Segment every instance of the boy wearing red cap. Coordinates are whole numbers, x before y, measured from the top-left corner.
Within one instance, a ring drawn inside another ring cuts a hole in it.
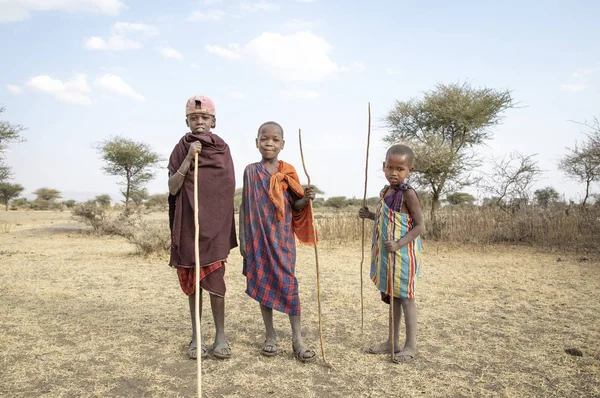
[[[200,263],[200,318],[202,314],[202,290],[208,290],[216,331],[215,339],[212,350],[214,356],[223,359],[231,357],[231,351],[224,332],[224,299],[226,288],[224,279],[225,265],[230,249],[237,247],[234,219],[234,206],[233,202],[235,187],[234,167],[229,148],[225,141],[210,130],[216,126],[216,116],[214,103],[205,96],[193,96],[186,102],[186,123],[191,131],[183,136],[172,151],[169,162],[169,217],[171,232],[171,253],[169,265],[176,268],[182,290],[188,295],[190,312],[192,323],[192,337],[188,349],[188,358],[197,360],[197,336],[195,328],[195,263],[194,178],[198,180],[198,208]],[[201,335],[201,357],[208,356],[208,351]],[[198,153],[198,175],[194,176],[194,156]]]

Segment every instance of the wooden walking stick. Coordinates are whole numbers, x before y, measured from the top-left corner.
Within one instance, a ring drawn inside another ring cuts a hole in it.
[[[324,342],[322,328],[321,296],[320,291],[320,280],[319,267],[318,254],[316,234],[316,226],[314,220],[314,215],[312,205],[312,200],[309,200],[309,210],[311,215],[313,232],[313,243],[315,252],[316,268],[317,289],[318,307],[319,330],[321,349],[323,361],[325,364],[329,365],[326,360],[324,346]],[[301,132],[301,129],[299,129],[299,145],[303,168],[308,180],[308,185],[310,185],[310,177],[307,171],[303,155]]]
[[[199,313],[200,309],[199,305],[200,289],[200,267],[199,244],[199,230],[198,207],[198,153],[195,153],[194,158],[194,200],[195,242],[195,321],[196,339],[197,353],[200,346],[200,351],[201,353],[202,342],[201,326]],[[197,393],[199,398],[202,398],[202,365],[201,354],[199,359],[197,356]]]
[[[390,252],[388,255],[388,277],[390,281],[389,286],[391,286],[390,299],[390,337],[391,359],[393,363],[395,356],[395,334],[394,311],[394,268],[393,264],[394,252]],[[390,235],[388,232],[388,237]]]
[[[363,267],[365,255],[364,244],[365,246],[364,232],[365,234],[365,220],[363,217],[362,222],[362,230],[361,234],[362,244],[362,253],[360,267],[360,276],[361,298],[361,333],[365,332],[364,331],[364,306],[363,283]],[[368,131],[367,142],[366,157],[365,172],[364,193],[362,205],[364,207],[366,207],[367,186],[368,176],[368,168],[369,150],[370,144],[371,122],[371,112],[370,101],[368,104]]]

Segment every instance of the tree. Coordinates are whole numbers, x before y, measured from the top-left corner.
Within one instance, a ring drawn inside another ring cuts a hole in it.
[[[149,208],[156,209],[160,211],[164,211],[168,210],[168,199],[169,193],[163,193],[161,194],[154,194],[149,196],[145,204]]]
[[[149,196],[147,191],[144,187],[143,189],[139,189],[133,190],[130,193],[130,198],[136,206],[140,206],[143,202],[143,201],[147,200]]]
[[[339,209],[347,206],[347,200],[345,196],[338,196],[336,197],[331,197],[326,200],[324,204],[324,206]]]
[[[9,178],[10,178],[11,174],[10,168],[4,163],[3,154],[7,147],[9,143],[18,142],[22,142],[21,132],[25,130],[24,126],[19,125],[15,125],[8,122],[0,120],[0,182],[3,182]],[[0,114],[5,111],[5,107],[0,107]]]
[[[45,188],[40,188],[33,192],[37,197],[31,204],[33,209],[38,210],[47,210],[51,208],[55,208],[57,204],[55,200],[61,198],[61,192],[55,189]]]
[[[588,136],[588,140],[579,146],[576,142],[573,148],[567,148],[568,152],[558,163],[558,167],[568,176],[573,177],[579,182],[585,183],[585,196],[582,202],[582,206],[585,206],[587,201],[590,196],[590,189],[593,182],[600,180],[600,120],[596,119],[593,125],[585,125],[589,127],[593,130]]]
[[[13,184],[5,182],[0,182],[0,203],[5,205],[5,210],[8,211],[9,204],[11,200],[17,198],[21,193],[24,189],[24,187],[18,184]]]
[[[450,193],[446,195],[446,201],[451,205],[472,205],[475,201],[475,197],[472,195],[468,193],[462,192],[456,192],[454,193]]]
[[[126,210],[133,191],[139,191],[143,189],[144,184],[154,177],[154,172],[152,169],[156,168],[162,159],[159,154],[152,151],[149,145],[141,142],[136,142],[132,140],[117,136],[113,138],[99,143],[96,147],[106,164],[103,169],[106,174],[121,177],[119,184],[125,188],[122,192],[125,198],[125,208]]]
[[[37,200],[52,201],[57,200],[55,199],[61,198],[61,192],[55,189],[45,188],[40,188],[33,192],[37,197]]]
[[[111,202],[111,198],[110,195],[106,194],[104,194],[96,196],[94,200],[98,203],[101,207],[106,208],[110,207]]]
[[[410,145],[415,153],[415,181],[417,185],[429,188],[432,194],[431,217],[435,227],[435,211],[439,204],[441,195],[447,191],[454,190],[473,184],[478,181],[469,174],[481,163],[474,148],[483,144],[492,137],[491,128],[499,124],[502,112],[515,106],[509,91],[499,91],[487,88],[474,88],[465,83],[461,84],[438,85],[434,90],[425,93],[422,100],[411,99],[405,102],[397,101],[394,108],[388,113],[386,120],[391,132],[383,139],[387,144],[405,142]]]
[[[528,201],[531,186],[535,182],[541,171],[537,165],[537,161],[532,158],[537,155],[524,155],[517,152],[513,152],[509,156],[499,160],[495,159],[493,161],[494,165],[492,174],[488,176],[488,180],[484,185],[484,189],[492,195],[496,202],[502,210],[507,211],[506,205],[520,206]]]
[[[559,193],[552,187],[549,186],[542,189],[534,190],[534,196],[536,204],[542,207],[547,208],[549,204],[557,202],[559,199]]]

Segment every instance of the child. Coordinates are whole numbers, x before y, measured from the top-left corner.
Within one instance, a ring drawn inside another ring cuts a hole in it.
[[[169,265],[176,268],[182,290],[189,296],[189,305],[192,324],[192,335],[188,350],[188,358],[197,360],[197,338],[195,326],[195,261],[194,178],[198,179],[198,201],[200,272],[200,318],[202,314],[202,290],[208,290],[216,329],[215,341],[212,347],[214,357],[225,359],[231,357],[231,351],[224,332],[224,297],[226,290],[224,278],[226,262],[230,249],[237,246],[234,218],[234,209],[233,202],[235,187],[234,167],[229,148],[223,139],[211,132],[216,122],[214,102],[204,96],[193,96],[186,103],[186,123],[191,131],[182,137],[171,154],[168,167],[169,171],[169,211],[172,241]],[[208,351],[201,335],[201,358],[208,356]],[[198,153],[198,176],[194,176],[194,156]]]
[[[301,335],[300,304],[298,292],[298,283],[294,274],[296,256],[294,232],[301,242],[313,243],[312,220],[308,205],[315,196],[314,187],[310,186],[303,190],[294,167],[278,159],[278,155],[284,146],[284,134],[280,124],[273,122],[267,122],[260,126],[256,140],[256,145],[262,156],[261,161],[247,166],[244,173],[242,203],[240,213],[240,250],[244,260],[243,274],[247,277],[247,294],[260,303],[261,312],[266,330],[266,338],[260,351],[264,355],[270,357],[278,353],[276,333],[273,326],[273,309],[289,314],[292,331],[292,347],[296,358],[304,363],[316,360],[316,353],[304,343]]]
[[[388,149],[383,167],[386,178],[390,185],[384,187],[380,194],[381,199],[374,214],[364,207],[359,210],[359,217],[375,220],[372,248],[371,278],[381,292],[382,300],[388,304],[392,294],[394,302],[394,363],[408,362],[418,357],[418,351],[416,345],[417,321],[417,310],[414,297],[415,284],[419,275],[420,261],[422,251],[420,237],[424,230],[423,216],[418,198],[413,188],[404,182],[413,170],[414,151],[404,145],[394,145]],[[371,346],[368,350],[369,354],[390,353],[392,327],[390,318],[390,325],[388,341]],[[404,347],[400,350],[398,341],[400,321],[403,311],[405,316],[406,338]],[[392,259],[392,271],[394,291],[390,294],[392,285],[388,277],[388,261]]]

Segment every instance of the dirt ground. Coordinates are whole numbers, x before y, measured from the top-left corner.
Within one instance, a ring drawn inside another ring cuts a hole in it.
[[[325,351],[331,369],[320,362],[304,365],[293,358],[288,318],[276,312],[275,321],[282,353],[271,359],[258,354],[264,332],[258,304],[246,296],[239,252],[232,252],[227,268],[226,326],[234,357],[226,361],[209,358],[203,362],[203,390],[206,397],[600,397],[600,262],[580,253],[563,253],[509,246],[460,247],[424,242],[425,258],[417,294],[420,357],[410,364],[392,364],[387,357],[364,353],[366,346],[385,339],[388,311],[368,277],[368,257],[363,268],[365,324],[361,333],[360,244],[343,246],[319,245]],[[196,362],[185,357],[191,329],[186,299],[180,290],[175,271],[167,266],[165,258],[142,258],[124,238],[92,236],[66,212],[0,212],[0,397],[193,397],[196,393]],[[314,253],[311,247],[298,248],[298,266],[305,338],[320,354]],[[202,327],[208,342],[214,338],[214,327],[207,302]],[[564,351],[568,348],[578,348],[583,356],[571,356]]]

